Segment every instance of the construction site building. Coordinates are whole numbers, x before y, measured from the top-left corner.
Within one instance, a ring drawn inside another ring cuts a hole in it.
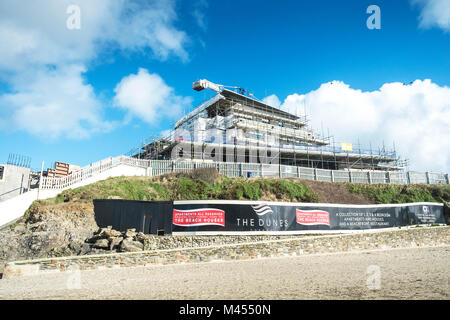
[[[274,107],[255,98],[241,88],[217,85],[206,80],[200,80],[193,83],[193,89],[197,90],[210,89],[216,92],[216,95],[177,121],[174,128],[166,137],[151,139],[129,154],[140,159],[173,159],[253,163],[276,163],[295,166],[337,170],[347,169],[366,170],[402,170],[407,162],[397,157],[395,150],[386,150],[384,146],[377,150],[362,148],[349,143],[336,143],[332,137],[317,133],[309,126],[306,115],[296,115]]]

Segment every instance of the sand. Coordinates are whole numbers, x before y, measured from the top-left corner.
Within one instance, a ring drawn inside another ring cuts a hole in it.
[[[254,260],[179,264],[175,265],[163,265],[66,272],[0,280],[0,299],[244,299],[450,299],[450,246],[443,247],[374,250],[346,253],[318,254],[293,257],[267,258]]]

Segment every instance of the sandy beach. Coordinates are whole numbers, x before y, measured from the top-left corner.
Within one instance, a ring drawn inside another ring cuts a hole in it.
[[[359,252],[316,254],[293,257],[269,258],[244,261],[235,261],[195,263],[89,270],[56,273],[0,280],[0,299],[7,299],[450,299],[450,275],[449,271],[450,259],[450,246],[439,247],[377,250],[367,250]],[[378,280],[373,281],[373,276],[379,276]],[[372,270],[379,270],[378,274]]]

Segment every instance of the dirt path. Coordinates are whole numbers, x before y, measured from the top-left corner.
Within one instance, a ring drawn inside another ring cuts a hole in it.
[[[7,299],[450,299],[450,246],[443,247],[381,250],[375,250],[356,253],[343,253],[238,261],[170,265],[82,271],[70,273],[60,273],[0,280],[0,299]],[[380,272],[379,290],[376,277],[378,266]]]

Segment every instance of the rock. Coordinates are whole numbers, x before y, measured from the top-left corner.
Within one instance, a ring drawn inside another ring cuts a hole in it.
[[[90,252],[91,250],[91,248],[89,244],[87,243],[83,243],[85,244],[82,244],[80,252],[80,255],[84,255]]]
[[[113,238],[121,236],[121,232],[113,229],[108,229],[104,231],[102,235],[103,236],[107,238]]]
[[[27,229],[30,231],[34,231],[38,229],[42,223],[38,222],[35,223],[31,224],[29,224],[27,225]]]
[[[126,234],[125,232],[125,237],[129,238],[128,237],[134,238],[136,235],[136,229],[132,228],[134,229],[127,229]]]
[[[109,250],[113,250],[116,247],[122,242],[123,238],[124,237],[117,237],[112,239],[109,246]]]
[[[97,232],[96,234],[100,237],[103,237],[105,233],[106,232],[107,232],[112,229],[108,228],[100,228]]]
[[[140,242],[144,243],[144,242],[147,238],[145,234],[141,232],[139,232],[135,237],[136,240]]]
[[[14,228],[14,232],[20,233],[24,233],[28,230],[27,229],[24,225],[18,225]]]
[[[120,247],[121,251],[127,252],[131,252],[142,251],[143,249],[143,244],[137,241],[130,241],[125,239],[121,242]]]
[[[79,251],[80,253],[83,244],[77,241],[73,241],[69,244],[69,248],[74,251],[78,253]]]
[[[109,241],[106,239],[100,239],[96,241],[94,245],[94,248],[104,249],[108,249],[109,247]]]

